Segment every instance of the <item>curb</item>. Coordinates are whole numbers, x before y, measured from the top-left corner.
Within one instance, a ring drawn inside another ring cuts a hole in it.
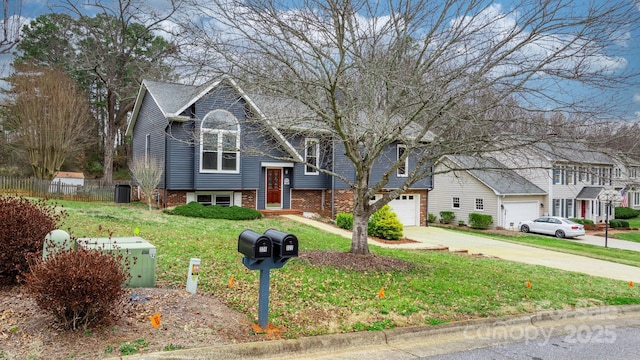
[[[343,351],[354,348],[381,346],[424,339],[434,336],[472,331],[490,326],[507,326],[530,325],[536,326],[537,322],[550,322],[575,319],[595,319],[600,316],[640,313],[640,305],[625,305],[623,306],[609,306],[589,308],[582,308],[564,311],[545,311],[529,314],[490,318],[484,318],[460,321],[436,325],[426,325],[377,331],[369,331],[308,337],[293,339],[242,343],[227,345],[142,354],[112,358],[133,360],[138,359],[186,360],[213,359],[217,358],[238,359],[272,357],[278,353],[281,357],[308,354],[329,349],[333,351]]]

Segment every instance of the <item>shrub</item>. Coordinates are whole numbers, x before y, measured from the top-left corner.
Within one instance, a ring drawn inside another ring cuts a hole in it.
[[[370,219],[368,225],[368,234],[372,236],[382,238],[382,239],[397,240],[403,236],[403,226],[396,214],[392,211],[390,206],[387,204],[373,214]]]
[[[629,222],[624,220],[617,219],[613,219],[609,221],[609,224],[611,228],[629,228]]]
[[[128,277],[128,273],[121,260],[121,255],[116,256],[97,250],[78,250],[64,251],[54,254],[45,261],[38,261],[27,276],[25,285],[27,292],[41,309],[52,314],[65,329],[76,329],[90,325],[107,325],[117,320],[121,313],[121,308],[125,299],[125,292],[122,286]]]
[[[341,228],[349,230],[353,230],[353,214],[351,213],[338,213],[336,216],[336,225]]]
[[[431,223],[435,223],[437,220],[437,216],[435,214],[431,213],[429,213],[428,216],[428,221],[431,225]]]
[[[492,216],[491,215],[476,213],[470,213],[469,216],[469,225],[471,228],[478,229],[487,229],[493,222]]]
[[[48,233],[56,229],[66,214],[65,212],[56,212],[54,206],[48,206],[44,200],[30,201],[23,197],[0,196],[0,276],[13,283],[21,280],[28,270],[28,265],[31,261],[41,257],[45,238]]]
[[[441,219],[441,223],[448,224],[452,223],[454,221],[455,217],[455,216],[454,212],[450,211],[441,211],[440,214]]]
[[[229,207],[213,205],[209,206],[205,206],[197,202],[191,202],[185,205],[178,206],[171,210],[165,210],[164,212],[171,215],[179,215],[189,217],[194,217],[212,219],[243,220],[251,220],[261,218],[262,214],[258,210],[236,206],[229,206]]]
[[[615,207],[615,218],[618,219],[629,219],[634,218],[640,215],[640,211],[627,207]]]

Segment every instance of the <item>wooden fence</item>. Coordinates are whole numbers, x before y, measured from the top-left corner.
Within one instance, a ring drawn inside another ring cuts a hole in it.
[[[130,183],[122,183],[107,185],[98,180],[84,180],[83,185],[74,185],[62,183],[58,181],[41,180],[36,178],[26,178],[6,177],[0,176],[0,194],[59,199],[82,201],[110,201],[125,202],[122,196],[116,197],[116,186],[130,186]]]

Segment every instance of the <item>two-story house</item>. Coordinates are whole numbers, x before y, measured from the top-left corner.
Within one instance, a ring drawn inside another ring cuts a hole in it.
[[[614,158],[613,181],[613,187],[621,193],[622,201],[616,205],[630,207],[636,209],[640,209],[640,162],[637,161],[628,157],[620,156]]]
[[[158,198],[164,208],[194,201],[225,206],[235,205],[263,210],[279,210],[292,209],[329,216],[350,211],[353,206],[353,193],[347,185],[322,171],[331,170],[350,180],[356,171],[340,149],[341,144],[324,131],[313,127],[313,121],[295,104],[265,96],[247,94],[230,78],[225,77],[199,86],[143,80],[126,135],[131,137],[133,158],[158,159],[164,166],[164,175],[158,187]],[[389,203],[405,225],[426,225],[427,195],[432,186],[430,177],[416,183],[401,196]],[[409,171],[415,159],[410,156],[405,165],[387,182],[390,189],[398,186]],[[402,152],[402,144],[392,143],[381,159],[398,159]],[[389,166],[382,161],[380,167]]]
[[[543,215],[582,218],[598,222],[606,218],[606,207],[599,197],[604,190],[614,188],[613,178],[614,160],[600,152],[591,150],[580,144],[573,144],[554,146],[544,143],[537,143],[533,145],[515,147],[509,152],[498,152],[485,156],[444,156],[435,167],[434,188],[430,196],[430,213],[437,216],[440,211],[454,211],[457,220],[467,221],[468,213],[477,212],[492,215],[494,220],[493,227],[500,227],[514,230],[520,220],[531,220]],[[613,219],[613,209],[608,216]]]

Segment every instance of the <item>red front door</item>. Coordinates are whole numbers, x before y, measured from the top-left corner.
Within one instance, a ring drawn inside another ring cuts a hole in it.
[[[583,218],[584,219],[586,215],[586,201],[581,201],[581,218]]]
[[[267,207],[281,207],[281,187],[282,169],[267,169],[266,180],[266,186],[267,188],[266,193],[267,203]]]

